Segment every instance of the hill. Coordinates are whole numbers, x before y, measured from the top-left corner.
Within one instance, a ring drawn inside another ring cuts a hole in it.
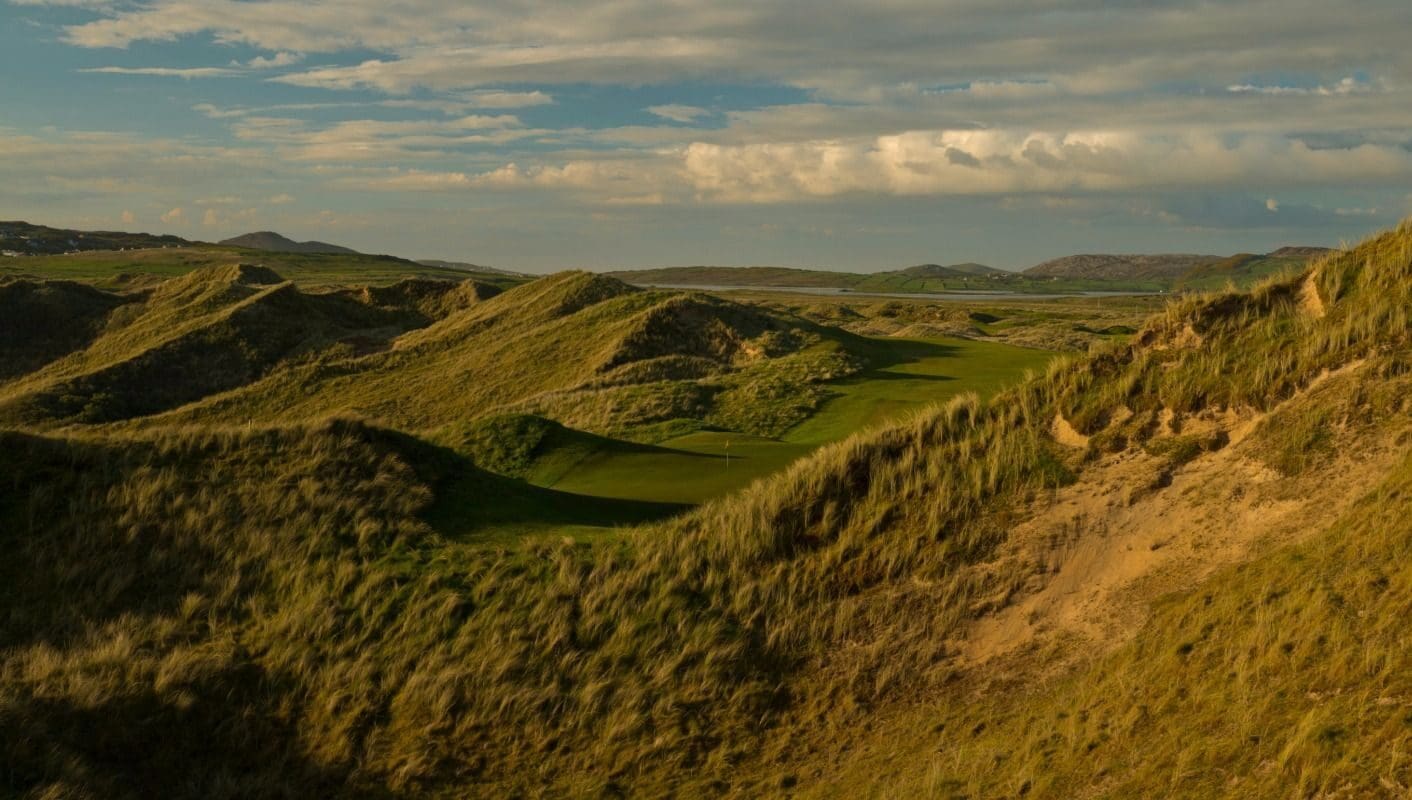
[[[1116,280],[1149,279],[1169,280],[1177,278],[1200,264],[1218,260],[1220,256],[1183,254],[1129,255],[1082,254],[1048,260],[1024,270],[1023,275],[1035,278],[1054,278]]]
[[[634,285],[661,286],[762,286],[785,287],[849,287],[863,277],[856,273],[777,267],[727,267],[693,266],[641,270],[615,271],[603,273],[608,276]]]
[[[378,349],[399,333],[476,302],[498,290],[469,283],[407,283],[357,294],[307,294],[267,268],[239,264],[198,270],[167,281],[142,294],[121,296],[57,284],[8,283],[0,293],[0,308],[9,317],[34,319],[38,313],[71,318],[73,338],[59,346],[51,329],[40,327],[16,331],[11,343],[19,358],[39,367],[0,386],[0,421],[38,427],[68,422],[97,423],[141,417],[177,407],[206,396],[248,384],[279,365],[321,353]],[[65,295],[43,303],[58,288]]]
[[[862,273],[770,267],[687,267],[611,272],[605,274],[635,285],[706,289],[735,288],[833,290],[861,293],[938,293],[960,291],[1008,292],[1042,294],[1096,290],[1160,291],[1167,285],[1161,281],[1038,278],[972,264],[951,266],[921,265],[902,270]]]
[[[926,264],[910,267],[897,271],[898,274],[917,277],[950,277],[1004,275],[1006,271],[973,262],[948,265]]]
[[[1282,273],[1300,270],[1311,260],[1325,256],[1332,252],[1324,248],[1304,247],[1284,247],[1264,255],[1243,253],[1197,265],[1179,277],[1174,284],[1176,289],[1215,289],[1230,283],[1236,285],[1249,285],[1256,281]]]
[[[348,248],[316,241],[297,242],[272,231],[262,231],[249,233],[224,240],[218,243],[223,246],[268,251],[294,253],[345,254],[357,254],[357,251]]]
[[[121,250],[153,248],[187,247],[193,243],[175,236],[117,232],[96,232],[54,228],[17,221],[0,221],[0,252],[23,256],[44,255],[101,250]]]
[[[511,489],[460,456],[378,423],[343,419],[214,426],[4,433],[0,445],[0,601],[0,729],[7,788],[38,796],[423,796],[1332,797],[1398,796],[1412,781],[1409,726],[1412,546],[1405,522],[1412,496],[1412,223],[1253,288],[1181,297],[1128,338],[1061,361],[988,399],[970,395],[831,445],[775,475],[681,516],[615,533],[480,541],[456,525]],[[580,344],[595,330],[584,361],[608,372],[677,355],[726,367],[753,358],[778,317],[573,274],[522,285],[404,335],[408,365],[473,392],[486,373],[436,373],[441,356],[510,315],[526,318],[525,356]],[[683,354],[664,349],[681,323],[698,333]]]
[[[408,430],[428,430],[489,413],[521,412],[547,415],[567,425],[602,434],[653,437],[658,425],[680,433],[681,426],[713,421],[747,433],[775,433],[801,418],[824,398],[818,380],[847,374],[857,368],[839,337],[813,325],[703,295],[642,291],[610,278],[583,273],[563,273],[523,284],[390,341],[385,348],[349,357],[338,354],[285,371],[181,413],[181,420],[206,422],[248,419],[318,419],[333,408],[369,416]],[[575,358],[562,356],[568,346],[575,347]]]
[[[419,259],[416,263],[426,266],[447,269],[453,269],[479,273],[486,273],[525,278],[530,276],[524,273],[484,266],[463,262],[446,261],[433,259]]]
[[[1295,258],[1312,259],[1329,255],[1335,251],[1331,248],[1308,246],[1283,246],[1267,254],[1271,258]]]
[[[302,287],[340,287],[371,285],[387,285],[410,279],[426,279],[459,281],[469,279],[504,287],[520,284],[526,279],[497,273],[486,273],[426,266],[391,256],[261,251],[211,245],[192,245],[181,248],[86,252],[48,256],[0,257],[0,278],[11,277],[29,280],[58,280],[81,281],[106,289],[124,291],[148,288],[163,280],[202,269],[224,267],[236,262],[257,263],[274,270]]]
[[[935,293],[976,291],[1039,294],[1115,291],[1148,293],[1211,288],[1231,279],[1243,287],[1292,265],[1296,267],[1330,251],[1321,248],[1287,247],[1265,256],[1236,255],[1229,258],[1199,255],[1077,255],[1054,259],[1017,273],[972,263],[952,265],[923,264],[899,270],[865,273],[766,267],[688,267],[612,272],[607,274],[634,285],[715,288],[757,288],[830,289],[858,293]]]

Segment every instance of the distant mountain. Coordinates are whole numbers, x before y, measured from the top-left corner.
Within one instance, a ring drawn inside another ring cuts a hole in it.
[[[270,230],[250,233],[217,242],[221,245],[268,251],[298,253],[323,254],[358,254],[357,250],[317,241],[297,242]]]
[[[1045,261],[1024,271],[1023,275],[1040,278],[1070,278],[1120,280],[1145,279],[1176,279],[1199,265],[1220,260],[1222,256],[1187,254],[1129,254],[1123,255],[1101,254],[1080,254]]]
[[[524,273],[469,263],[431,259],[422,259],[414,262],[424,266],[446,269],[452,269],[470,272],[486,273],[519,277],[531,277]]]
[[[55,228],[18,221],[0,221],[0,252],[27,255],[50,255],[81,251],[140,249],[189,246],[194,243],[172,235],[99,231],[90,232]]]
[[[853,286],[867,276],[853,273],[780,267],[743,267],[691,266],[609,272],[605,274],[631,284],[667,286],[753,286],[835,288]]]
[[[896,273],[913,277],[968,277],[985,276],[1005,273],[1005,271],[982,264],[971,262],[949,265],[926,264],[910,267],[896,271]]]

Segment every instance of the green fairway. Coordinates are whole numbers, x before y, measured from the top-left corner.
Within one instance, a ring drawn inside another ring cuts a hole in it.
[[[868,340],[878,366],[829,386],[835,394],[818,412],[783,436],[786,442],[817,445],[844,438],[854,432],[901,418],[907,413],[970,391],[987,397],[1016,380],[1028,369],[1041,370],[1054,355],[1050,352],[996,343],[954,338],[935,340],[876,338]]]
[[[530,480],[556,490],[577,495],[661,503],[695,504],[724,495],[785,467],[823,444],[842,439],[858,431],[898,419],[910,412],[969,391],[986,397],[1020,378],[1027,369],[1041,369],[1054,354],[1045,351],[960,339],[928,340],[868,338],[864,345],[876,366],[853,377],[828,385],[833,395],[818,412],[777,440],[730,432],[702,431],[661,442],[657,447],[603,446],[588,450],[575,447],[571,456],[557,452],[546,457],[552,468],[537,467]]]

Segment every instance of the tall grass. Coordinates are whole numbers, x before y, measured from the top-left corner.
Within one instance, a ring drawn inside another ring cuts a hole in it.
[[[1225,292],[1179,301],[1130,343],[1064,362],[987,403],[966,396],[899,425],[832,445],[805,462],[690,516],[591,546],[539,539],[522,547],[479,548],[444,539],[420,520],[444,476],[425,444],[362,423],[334,422],[279,430],[154,432],[129,439],[38,438],[12,433],[0,445],[4,543],[14,556],[0,566],[5,603],[0,704],[6,779],[21,792],[204,795],[372,790],[414,794],[766,793],[795,780],[780,771],[902,697],[943,688],[954,674],[953,643],[969,620],[1004,603],[1028,575],[991,573],[984,564],[1029,501],[1072,479],[1086,456],[1053,443],[1046,432],[1057,413],[1090,435],[1120,424],[1135,442],[1150,434],[1158,412],[1242,406],[1270,409],[1325,371],[1364,358],[1375,375],[1399,375],[1407,361],[1412,229],[1405,226],[1312,267],[1327,315],[1310,315],[1298,305],[1299,276],[1274,280],[1247,294]],[[1039,749],[1022,785],[1060,791],[1062,770],[1082,774],[1083,761],[1046,761]],[[1128,708],[1104,730],[1133,743],[1161,732]],[[1306,736],[1279,757],[1294,765],[1317,750],[1326,722],[1310,718]],[[1075,689],[1091,702],[1127,687],[1097,682]],[[1156,707],[1176,726],[1175,694]],[[1076,743],[1104,732],[1070,725]],[[1395,545],[1395,516],[1378,523]],[[1165,645],[1129,657],[1156,659]]]

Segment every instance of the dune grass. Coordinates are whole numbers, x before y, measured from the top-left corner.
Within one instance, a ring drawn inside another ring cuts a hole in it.
[[[349,420],[242,430],[161,430],[125,437],[5,435],[0,444],[0,532],[9,557],[0,561],[0,732],[6,788],[38,796],[768,796],[816,788],[800,767],[849,759],[839,741],[925,696],[955,710],[946,727],[906,728],[895,744],[937,748],[933,769],[917,776],[869,774],[880,796],[1367,796],[1409,785],[1406,735],[1407,467],[1395,471],[1340,523],[1293,550],[1230,571],[1156,608],[1160,624],[1108,660],[1034,684],[1036,694],[975,692],[957,680],[956,642],[975,618],[1004,605],[1031,573],[994,570],[990,561],[1030,502],[1074,480],[1097,457],[1094,442],[1116,427],[1127,448],[1144,444],[1161,412],[1276,408],[1329,371],[1359,360],[1381,398],[1350,394],[1353,410],[1405,416],[1412,338],[1412,224],[1318,263],[1309,275],[1177,302],[1125,343],[1052,363],[1044,373],[983,401],[974,394],[833,444],[742,491],[665,522],[586,542],[533,537],[518,543],[476,547],[426,523],[458,477],[442,456],[416,438]],[[1057,414],[1091,438],[1089,448],[1062,447],[1048,433]]]

